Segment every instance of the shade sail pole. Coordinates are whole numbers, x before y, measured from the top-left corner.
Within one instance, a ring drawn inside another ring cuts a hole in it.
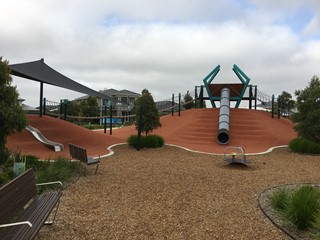
[[[40,82],[40,97],[39,112],[39,116],[42,117],[43,109],[43,99],[42,101],[43,97],[43,82]]]

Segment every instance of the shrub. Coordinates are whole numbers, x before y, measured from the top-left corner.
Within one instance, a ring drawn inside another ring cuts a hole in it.
[[[289,147],[291,151],[299,153],[318,154],[320,154],[320,143],[311,141],[307,139],[302,137],[299,137],[294,139],[289,143]]]
[[[46,161],[38,160],[38,158],[34,156],[29,156],[31,155],[24,156],[19,153],[13,153],[5,165],[0,166],[0,185],[4,184],[9,181],[15,177],[13,171],[13,162],[20,162],[24,159],[26,159],[26,169],[33,168],[35,172],[36,178],[37,183],[49,182],[54,181],[68,182],[69,181],[80,172],[80,162],[72,162],[66,159],[62,158],[55,161]]]
[[[164,145],[164,141],[162,137],[157,135],[150,135],[146,136],[141,136],[140,143],[140,148],[156,148],[161,147]],[[136,148],[137,148],[138,144],[138,135],[131,135],[128,139],[128,144],[133,147]]]
[[[163,138],[157,135],[149,135],[145,137],[144,138],[144,146],[148,148],[153,148],[162,147],[164,145],[164,141]]]
[[[37,180],[38,183],[45,182],[57,181],[66,182],[73,177],[74,174],[79,172],[80,168],[80,166],[78,162],[72,162],[68,160],[63,158],[59,158],[58,160],[54,161],[37,161],[35,165],[36,176]]]
[[[128,138],[127,142],[128,141],[129,146],[134,147],[136,148],[138,144],[138,135],[132,135]]]
[[[281,189],[272,193],[269,199],[271,207],[277,211],[282,217],[296,226],[299,230],[304,230],[310,227],[313,227],[320,230],[320,191],[318,188],[311,186],[303,186],[298,189],[294,191],[292,190]]]
[[[273,208],[278,211],[281,212],[285,210],[288,204],[289,198],[289,192],[284,189],[280,189],[274,192],[273,192],[270,198],[270,203]]]
[[[288,206],[283,215],[299,229],[304,230],[313,225],[315,213],[317,213],[320,209],[320,192],[317,188],[310,186],[304,186],[295,191],[291,196]]]

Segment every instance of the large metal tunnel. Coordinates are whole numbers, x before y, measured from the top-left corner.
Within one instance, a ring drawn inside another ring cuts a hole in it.
[[[220,104],[219,123],[217,138],[219,144],[227,144],[229,141],[229,130],[230,124],[229,120],[230,110],[230,89],[228,88],[223,88],[221,91]]]

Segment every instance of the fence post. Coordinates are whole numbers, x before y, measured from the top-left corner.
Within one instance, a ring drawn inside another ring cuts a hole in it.
[[[278,107],[277,114],[279,120],[280,118],[280,109],[281,111],[280,107],[281,101],[280,103],[280,99],[278,96],[277,103]]]
[[[203,85],[201,85],[200,88],[200,108],[203,108]]]
[[[272,96],[272,118],[274,118],[274,93]]]
[[[249,85],[249,109],[252,109],[252,94],[253,96],[252,91],[252,85]]]
[[[255,87],[255,111],[257,108],[257,84]]]
[[[141,139],[142,123],[142,117],[143,113],[142,115],[143,110],[143,106],[141,104],[140,109],[139,119],[138,132],[138,137],[137,148],[138,152],[140,149]]]
[[[172,94],[172,116],[174,116],[174,94]]]
[[[43,115],[46,115],[46,98],[44,98],[43,101],[44,105],[43,103]]]
[[[104,124],[104,134],[106,134],[106,130],[107,120],[107,104],[105,104],[104,113],[105,113]]]
[[[179,102],[178,115],[178,116],[182,115],[180,114],[181,108],[181,93],[179,93]]]
[[[110,135],[112,135],[112,121],[113,123],[112,118],[112,100],[110,103]]]
[[[198,94],[197,92],[198,86],[195,86],[195,95],[194,104],[194,108],[197,108]]]
[[[59,112],[61,117],[62,117],[63,111],[63,101],[64,100],[60,99],[60,111]]]
[[[64,99],[64,120],[68,119],[67,118],[67,101],[68,100]]]

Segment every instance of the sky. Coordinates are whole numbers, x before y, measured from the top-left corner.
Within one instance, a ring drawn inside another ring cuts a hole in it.
[[[276,96],[286,91],[294,95],[295,90],[305,88],[314,75],[320,76],[320,2],[316,0],[188,0],[103,0],[67,0],[63,1],[53,0],[0,0],[1,11],[0,18],[0,55],[11,64],[33,61],[43,58],[47,64],[64,75],[96,91],[112,88],[119,90],[125,89],[139,93],[145,88],[150,91],[155,101],[170,99],[172,94],[185,93],[203,84],[203,80],[218,64],[222,68],[212,83],[239,83],[239,80],[232,70],[234,63],[250,78],[250,84],[257,85],[259,90],[267,94]],[[40,83],[13,76],[13,82],[25,104],[35,107],[39,105]],[[84,94],[44,84],[44,97],[51,101],[58,102],[62,99],[74,99]]]

